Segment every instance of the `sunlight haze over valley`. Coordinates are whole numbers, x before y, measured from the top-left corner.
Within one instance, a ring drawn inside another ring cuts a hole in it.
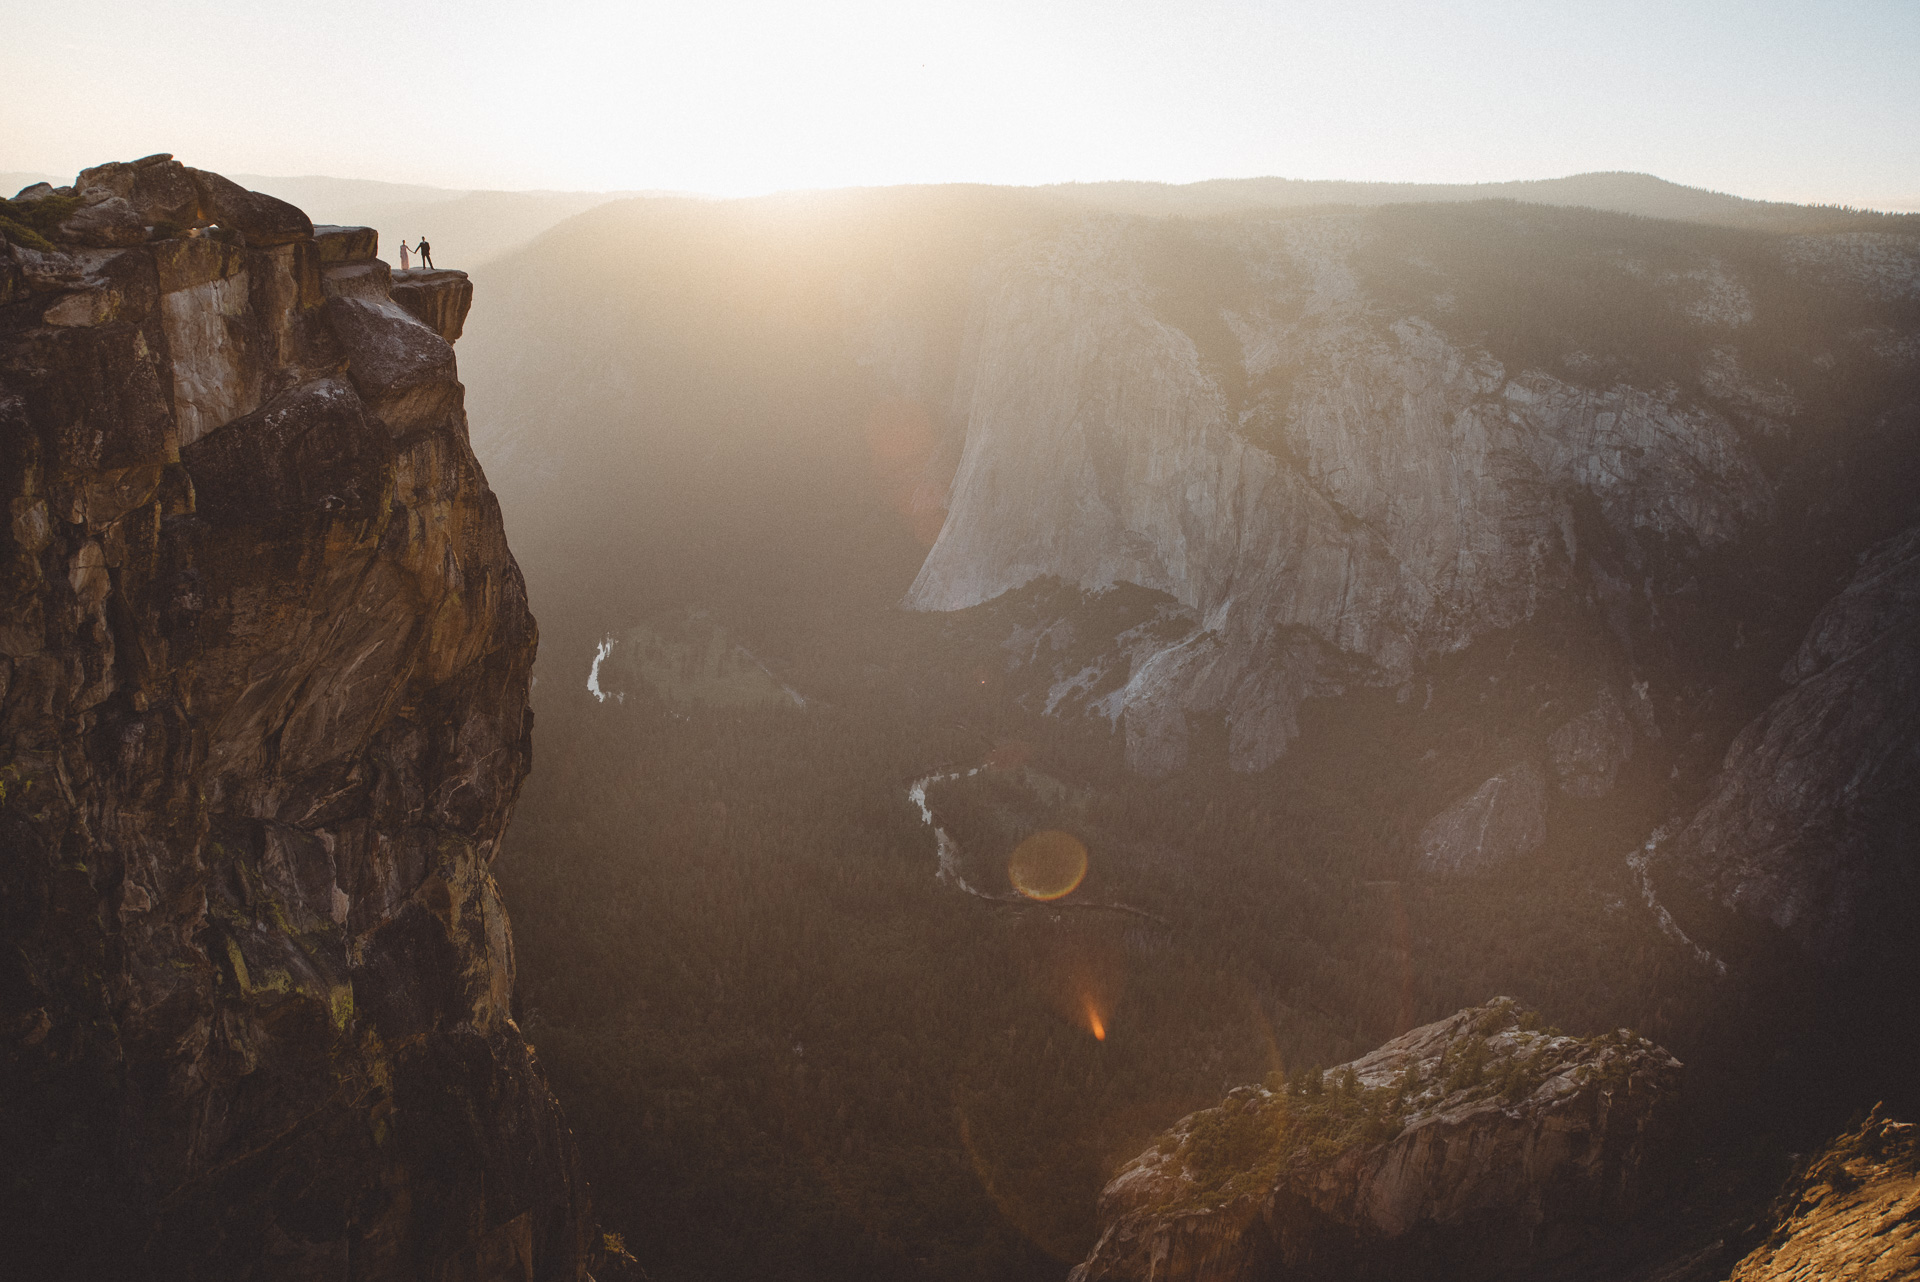
[[[8,6],[0,27],[0,1277],[67,1282],[1920,1282],[1920,3],[931,0],[927,3],[71,0]]]

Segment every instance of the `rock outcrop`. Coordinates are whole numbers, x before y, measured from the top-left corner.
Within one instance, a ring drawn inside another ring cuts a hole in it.
[[[1832,966],[1862,960],[1871,953],[1909,949],[1911,913],[1920,901],[1920,872],[1912,853],[1920,834],[1920,529],[1915,527],[1865,555],[1851,583],[1821,611],[1781,678],[1791,687],[1735,739],[1703,805],[1671,835],[1653,842],[1652,865],[1661,878],[1672,878],[1737,913],[1780,930],[1812,956]]]
[[[1547,1260],[1584,1243],[1637,1208],[1657,1175],[1682,1069],[1666,1052],[1625,1030],[1585,1041],[1538,1030],[1536,1020],[1502,999],[1411,1031],[1347,1066],[1233,1091],[1221,1105],[1186,1117],[1110,1182],[1100,1201],[1100,1239],[1072,1282],[1486,1277]]]
[[[1535,763],[1525,760],[1496,775],[1433,819],[1421,833],[1419,866],[1422,872],[1441,875],[1483,874],[1539,848],[1546,839],[1546,786],[1543,772]]]
[[[450,343],[457,341],[461,335],[472,298],[472,287],[466,272],[444,269],[416,269],[393,272],[391,294],[394,300]]]
[[[587,1207],[573,1144],[512,1013],[512,934],[489,868],[530,760],[529,672],[538,638],[494,499],[470,449],[451,346],[471,291],[427,281],[431,327],[394,300],[370,230],[313,227],[297,209],[162,157],[86,170],[74,186],[8,203],[0,253],[0,487],[9,503],[0,551],[0,778],[0,1126],[8,1136],[7,1256],[23,1276],[557,1279],[584,1275]]]
[[[14,204],[49,205],[60,210],[53,227],[41,230],[59,242],[87,247],[123,247],[147,242],[156,230],[165,235],[214,226],[258,249],[312,240],[314,227],[302,210],[274,197],[244,189],[223,176],[185,166],[163,153],[131,162],[114,162],[81,171],[71,188],[55,189],[43,183],[17,194]]]
[[[1838,1138],[1784,1190],[1771,1212],[1768,1236],[1734,1268],[1727,1282],[1814,1282],[1826,1279],[1847,1279],[1851,1282],[1889,1282],[1920,1277],[1920,1127],[1891,1119],[1877,1108],[1858,1128]]]

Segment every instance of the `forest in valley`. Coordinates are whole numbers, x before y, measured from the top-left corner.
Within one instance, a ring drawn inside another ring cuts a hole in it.
[[[1445,883],[1415,876],[1406,816],[1443,801],[1488,747],[1381,694],[1310,712],[1300,748],[1259,776],[1227,772],[1224,745],[1163,781],[1130,775],[1104,722],[1063,723],[1020,708],[1002,642],[1015,599],[950,618],[873,609],[836,665],[782,664],[781,676],[807,697],[740,708],[669,702],[644,684],[600,702],[584,686],[593,644],[572,636],[570,673],[549,650],[536,698],[541,750],[498,870],[515,915],[521,1015],[586,1150],[602,1219],[654,1278],[1056,1278],[1091,1245],[1098,1189],[1163,1128],[1238,1084],[1351,1059],[1408,1027],[1507,994],[1582,1035],[1630,1024],[1688,1057],[1724,1028],[1724,995],[1658,933],[1620,856],[1642,814],[1568,798],[1562,839],[1498,879]],[[1579,662],[1547,636],[1515,636],[1443,674],[1434,699],[1529,702],[1525,670]],[[1024,902],[1007,880],[1007,858],[1021,839],[1043,829],[1071,832],[1088,850],[1087,877],[1063,900]],[[960,877],[989,900],[938,878],[935,836],[907,794],[917,779],[957,773],[927,789],[930,810],[958,847]],[[1664,758],[1648,753],[1637,768],[1656,777]],[[771,634],[753,652],[782,653]]]

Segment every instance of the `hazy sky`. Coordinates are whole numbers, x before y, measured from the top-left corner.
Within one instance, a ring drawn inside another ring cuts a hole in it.
[[[1376,180],[1488,181],[1624,168],[1748,196],[1920,207],[1920,0],[1731,3],[1462,0],[1452,3],[1063,0],[567,2],[477,0],[285,5],[271,0],[67,0],[9,6],[0,21],[0,169],[70,174],[83,165],[166,150],[202,168],[281,175],[324,174],[469,187],[692,190],[734,195],[782,188],[957,180],[1021,183],[1114,178],[1181,180],[1250,175]]]

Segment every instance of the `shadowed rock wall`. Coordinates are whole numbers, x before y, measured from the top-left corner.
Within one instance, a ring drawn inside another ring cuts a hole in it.
[[[1920,526],[1869,550],[1849,584],[1822,609],[1781,678],[1790,687],[1732,743],[1702,807],[1672,833],[1657,833],[1648,847],[1660,876],[1782,934],[1810,956],[1832,967],[1866,966],[1883,980],[1895,965],[1910,973],[1915,963],[1910,916],[1920,897],[1920,871],[1911,855],[1920,831]]]
[[[111,1267],[174,1278],[527,1279],[584,1276],[587,1204],[571,1138],[510,1012],[515,967],[507,917],[488,870],[530,760],[529,672],[538,637],[493,496],[471,452],[452,348],[471,288],[447,272],[450,298],[415,298],[441,333],[393,300],[372,231],[313,227],[299,210],[161,157],[85,171],[73,190],[40,189],[10,211],[48,215],[0,245],[0,657],[0,1123],[7,1135],[6,1253],[34,1276],[99,1275]]]

